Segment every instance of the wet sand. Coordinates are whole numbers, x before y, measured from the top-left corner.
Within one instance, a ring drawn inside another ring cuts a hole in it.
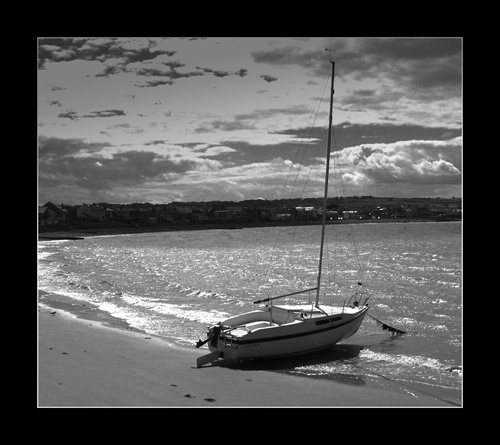
[[[365,385],[351,385],[336,381],[293,376],[264,370],[237,369],[219,366],[196,367],[196,358],[208,353],[208,349],[190,349],[173,346],[165,339],[136,331],[105,326],[96,321],[79,318],[60,310],[38,305],[38,407],[281,407],[363,407],[444,406],[439,401],[431,397],[414,397],[396,384],[383,387],[370,382]]]

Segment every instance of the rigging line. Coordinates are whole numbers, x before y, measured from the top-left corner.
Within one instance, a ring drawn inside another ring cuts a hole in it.
[[[309,167],[308,172],[301,190],[300,195],[301,199],[304,198],[306,189],[312,172],[315,167],[319,165],[318,159],[318,154],[323,148],[324,137],[327,129],[328,121],[324,127],[321,138],[316,145],[313,160]],[[315,126],[321,104],[325,95],[325,91],[328,85],[329,74],[328,72],[324,80],[322,94],[318,103],[312,124],[310,127],[309,134],[305,148],[303,152],[300,164],[302,169],[303,162],[306,152],[307,147],[310,142],[312,132]],[[300,172],[298,171],[294,181],[290,196],[291,198],[296,187]],[[297,228],[295,225],[293,229],[292,249],[294,249]],[[311,238],[309,247],[311,247],[314,238]],[[289,275],[290,277],[291,270],[290,269]]]
[[[324,126],[322,134],[322,138],[316,146],[315,154],[313,158],[314,162],[312,162],[309,168],[308,173],[301,192],[301,197],[303,197],[311,176],[311,174],[314,168],[320,165],[320,159],[317,154],[324,149],[323,146],[324,137],[330,123],[328,118]],[[330,78],[330,74],[332,70],[332,66],[330,63],[330,70],[328,71],[324,81],[323,90],[320,102],[318,106],[318,110],[315,117],[313,124],[315,123],[321,102],[325,94],[325,91],[328,85],[328,81]],[[311,237],[309,247],[310,249],[314,241]],[[327,236],[327,244],[328,242],[328,234]]]
[[[301,197],[303,197],[313,170],[320,165],[319,156],[318,158],[318,153],[323,150],[324,137],[327,130],[328,124],[327,120],[323,129],[322,138],[320,142],[316,146],[315,154],[313,158],[315,161],[310,165],[307,176],[301,191]],[[310,251],[316,238],[311,237],[308,248]]]
[[[315,113],[313,108],[312,110],[305,128],[302,133],[300,137],[301,141],[306,140],[305,145],[302,151],[302,155],[301,159],[299,163],[299,168],[295,176],[294,186],[293,184],[292,190],[288,199],[290,199],[294,190],[295,184],[300,172],[307,147],[310,141],[311,135],[323,98],[327,84],[329,74],[328,72],[323,80],[323,89]],[[288,173],[287,178],[283,187],[280,195],[280,199],[282,198],[295,163],[295,159],[297,158],[299,151],[305,143],[300,142],[298,147],[295,152],[295,156],[291,166]],[[311,119],[314,113],[314,117],[312,125],[310,125]],[[306,138],[305,135],[309,129],[309,134]]]
[[[313,168],[319,165],[318,157],[318,153],[322,147],[322,144],[324,140],[325,132],[327,131],[329,123],[328,119],[324,126],[322,134],[322,138],[316,146],[315,153],[313,159],[315,160],[311,164],[304,184],[301,193],[301,197],[303,197],[311,175]],[[314,120],[313,125],[314,125],[321,103],[325,94],[325,91],[328,85],[328,82],[332,68],[330,63],[330,68],[327,72],[324,79],[323,84],[323,88],[321,97],[319,102],[317,111]],[[312,132],[312,126],[311,129]]]
[[[311,164],[305,181],[301,192],[301,197],[303,197],[305,193],[306,188],[309,182],[310,177],[313,170],[315,168],[320,165],[318,154],[319,152],[323,150],[322,144],[324,140],[325,132],[327,131],[328,123],[328,122],[324,125],[323,131],[322,138],[318,144],[317,144],[314,156],[315,161]]]
[[[310,142],[312,132],[318,115],[321,104],[322,103],[326,88],[328,84],[329,73],[326,74],[323,85],[323,90],[319,101],[316,110],[312,124],[309,128],[309,134],[303,151],[302,156],[300,163],[301,167],[303,162],[305,156],[307,147]],[[290,199],[296,186],[296,185],[301,168],[299,166],[299,170],[296,175],[290,195]],[[313,163],[310,167],[308,177],[307,175],[306,183],[303,188],[301,193],[301,197],[303,198],[303,194],[309,178]],[[317,144],[316,148],[315,159],[318,151],[318,147],[322,144]]]
[[[305,145],[302,141],[295,151],[295,155],[287,175],[285,183],[281,190],[280,197],[279,199],[283,199],[284,193],[289,181],[301,148],[302,150],[302,154],[292,187],[288,199],[291,199],[299,176],[302,169],[302,165],[307,148],[310,142],[311,136],[325,92],[328,83],[329,75],[329,71],[324,76],[321,95],[315,112],[312,108],[306,127],[301,135],[301,141],[306,140]],[[273,261],[277,253],[276,250],[280,236],[282,232],[282,228],[280,225],[275,241],[274,245],[271,251],[271,261]],[[294,235],[292,248],[292,250],[295,244],[295,237]],[[306,139],[305,135],[307,131],[309,132]],[[314,117],[311,126],[311,120],[314,114]],[[305,187],[304,187],[301,194],[303,194]],[[316,148],[316,157],[318,148]],[[308,176],[309,179],[310,172]]]
[[[309,135],[301,158],[299,170],[296,175],[289,198],[290,199],[292,198],[302,167],[307,147],[309,145],[311,133],[317,118],[322,99],[323,99],[325,90],[327,85],[328,77],[324,84],[323,92],[317,108],[312,124],[310,128]],[[327,123],[322,134],[322,138],[316,146],[316,147],[313,159],[316,161],[312,162],[310,166],[303,186],[300,195],[303,200],[305,191],[309,181],[313,168],[319,164],[317,160],[318,158],[318,153],[322,148],[322,143],[324,140],[325,131],[327,127]],[[292,252],[295,247],[295,242],[297,230],[297,226],[292,226]],[[292,272],[290,268],[289,269],[288,279]]]
[[[344,186],[342,179],[342,173],[340,169],[340,162],[338,158],[337,142],[336,139],[334,128],[332,128],[332,133],[334,145],[333,155],[337,157],[337,161],[336,164],[339,174],[338,174],[342,192],[342,196],[344,201],[344,206],[347,210],[347,203]],[[355,230],[354,229],[354,224],[352,224],[351,231],[351,237],[353,244],[356,259],[358,267],[359,278],[363,281],[364,280],[363,271],[354,234]]]

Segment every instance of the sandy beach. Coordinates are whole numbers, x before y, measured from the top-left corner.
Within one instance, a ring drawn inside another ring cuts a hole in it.
[[[212,365],[196,368],[196,358],[207,353],[207,349],[190,349],[173,346],[164,339],[135,331],[104,326],[95,321],[78,318],[63,311],[39,305],[38,312],[39,335],[38,352],[38,407],[357,407],[447,406],[433,398],[421,394],[417,397],[395,383],[389,382],[383,387],[368,381],[363,385],[355,385],[328,380],[292,376],[269,371],[238,369]]]

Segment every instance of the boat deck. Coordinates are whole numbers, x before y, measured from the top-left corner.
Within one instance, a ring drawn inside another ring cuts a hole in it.
[[[327,315],[330,316],[344,313],[351,314],[357,312],[359,308],[355,308],[348,306],[340,307],[336,306],[320,305],[320,308],[317,308],[310,304],[308,305],[280,305],[273,308],[280,308],[286,310],[290,312],[301,314],[310,314],[313,318]]]
[[[273,328],[286,325],[294,325],[302,323],[306,320],[313,318],[313,319],[344,314],[351,314],[356,312],[360,309],[349,307],[321,306],[317,308],[310,304],[306,305],[282,305],[262,308],[262,319],[256,319],[256,313],[261,311],[254,311],[248,315],[252,314],[252,317],[240,317],[238,323],[230,324],[227,328],[223,330],[225,334],[235,337],[240,337],[259,330]]]

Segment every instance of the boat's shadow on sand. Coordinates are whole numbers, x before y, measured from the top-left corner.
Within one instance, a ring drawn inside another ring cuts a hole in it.
[[[343,383],[354,385],[362,385],[366,384],[365,379],[361,375],[345,373],[325,372],[326,373],[318,372],[297,371],[296,368],[307,367],[317,367],[356,358],[365,346],[346,344],[336,345],[329,349],[301,355],[277,358],[273,358],[246,360],[239,362],[229,362],[222,360],[217,361],[212,365],[243,371],[273,371],[293,375],[314,378],[319,378],[333,380]]]

